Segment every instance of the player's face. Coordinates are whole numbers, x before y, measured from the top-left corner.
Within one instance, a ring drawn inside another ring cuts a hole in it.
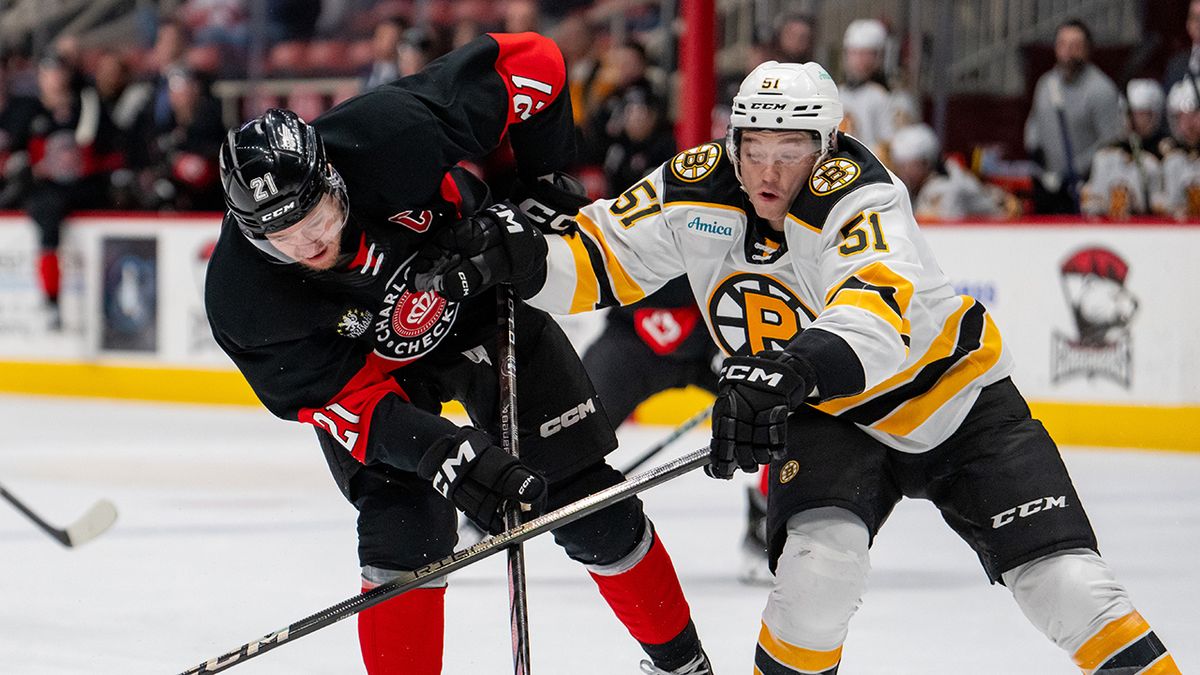
[[[909,191],[911,198],[915,199],[920,189],[932,173],[932,168],[929,162],[923,158],[905,161],[895,161],[893,167],[896,174],[900,178]]]
[[[315,207],[301,220],[292,226],[278,232],[268,234],[267,239],[273,246],[287,257],[315,270],[326,270],[332,268],[340,254],[340,239],[347,215],[340,202],[327,192],[320,199]]]
[[[739,144],[740,172],[743,186],[757,214],[766,220],[776,229],[782,231],[785,217],[791,204],[811,175],[814,164],[820,152],[819,142],[806,132],[751,131],[744,131]]]
[[[1054,50],[1057,63],[1062,67],[1073,72],[1079,70],[1088,58],[1088,47],[1086,35],[1079,28],[1072,26],[1065,26],[1059,29],[1055,39]]]
[[[1132,128],[1135,133],[1142,137],[1149,137],[1157,130],[1158,124],[1158,114],[1152,110],[1135,110],[1130,113],[1130,119]]]

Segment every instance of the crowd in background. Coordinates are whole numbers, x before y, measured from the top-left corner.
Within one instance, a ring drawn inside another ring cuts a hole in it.
[[[344,98],[422,69],[427,62],[486,31],[537,31],[553,36],[565,54],[580,144],[579,172],[593,196],[612,196],[678,151],[671,127],[682,103],[672,96],[674,59],[657,3],[645,4],[624,16],[620,40],[610,34],[611,16],[599,16],[604,2],[470,1],[429,4],[431,15],[413,17],[412,4],[380,0],[270,1],[265,4],[266,48],[256,62],[245,0],[186,0],[167,16],[144,17],[146,43],[84,49],[78,36],[60,35],[40,54],[20,45],[7,45],[0,63],[0,209],[24,209],[39,226],[43,254],[38,264],[48,300],[57,298],[57,248],[62,221],[74,210],[106,208],[157,211],[219,210],[223,207],[215,158],[231,116],[213,92],[214,80],[247,80],[248,74],[297,82],[284,93],[247,91],[233,117],[249,117],[272,105],[287,105],[309,120]],[[742,68],[720,73],[712,134],[721,137],[736,84],[760,61],[820,61],[831,68],[846,110],[845,130],[872,147],[908,186],[918,218],[946,218],[1080,213],[1125,218],[1140,213],[1179,218],[1200,218],[1200,0],[1191,1],[1185,28],[1194,46],[1171,60],[1162,78],[1137,78],[1121,88],[1089,60],[1093,40],[1084,21],[1065,21],[1053,33],[1055,65],[1038,80],[1024,128],[1029,194],[1012,194],[980,178],[962,156],[944,153],[936,133],[922,121],[922,99],[895,76],[903,71],[884,57],[895,50],[897,40],[884,22],[869,17],[852,22],[841,37],[839,54],[815,53],[820,26],[807,14],[784,14],[744,55]],[[503,155],[480,162],[476,169],[485,173],[505,165]],[[334,88],[316,89],[303,82],[332,77]]]

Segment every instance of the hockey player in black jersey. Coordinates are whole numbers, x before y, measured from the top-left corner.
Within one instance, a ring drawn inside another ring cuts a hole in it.
[[[339,488],[358,510],[358,548],[364,588],[371,588],[454,551],[457,507],[485,530],[500,531],[504,509],[517,502],[533,505],[533,513],[563,505],[621,481],[622,475],[604,462],[617,440],[604,415],[592,414],[595,394],[563,331],[543,312],[518,303],[516,353],[523,373],[517,384],[521,457],[519,462],[499,448],[496,297],[456,301],[406,285],[405,267],[425,238],[455,223],[493,221],[528,227],[507,202],[491,204],[481,183],[455,165],[494,149],[507,135],[526,185],[570,162],[574,132],[562,56],[550,40],[531,34],[482,36],[430,65],[424,71],[351,98],[308,124],[288,110],[274,109],[230,132],[219,159],[228,212],[207,272],[206,303],[214,335],[268,409],[279,417],[312,424]],[[710,673],[672,564],[639,500],[628,499],[553,532],[555,541],[588,569],[608,604],[651,658],[642,667],[665,673]],[[432,675],[441,672],[445,581],[441,581],[363,611],[358,618],[364,664],[371,675]],[[472,423],[462,428],[440,415],[443,401],[462,401]],[[504,262],[519,271],[524,264],[517,254]],[[570,414],[574,424],[554,424]]]
[[[601,200],[578,210],[573,233],[547,236],[497,228],[441,234],[415,267],[432,270],[424,281],[457,297],[477,293],[506,278],[498,265],[479,265],[503,252],[534,246],[545,251],[546,266],[520,286],[531,305],[553,312],[576,312],[637,301],[685,272],[714,340],[727,352],[713,409],[710,475],[723,479],[770,464],[767,537],[775,583],[764,610],[753,666],[762,675],[836,673],[851,618],[861,601],[869,568],[869,547],[896,503],[905,496],[930,500],[957,534],[975,551],[990,581],[1005,584],[1028,619],[1089,675],[1178,674],[1174,660],[1098,552],[1095,536],[1056,446],[1012,382],[1012,358],[987,310],[976,299],[956,294],[916,225],[906,188],[857,139],[836,131],[843,115],[837,87],[818,63],[782,64],[771,61],[750,72],[734,99],[727,138],[680,153],[613,200]],[[977,672],[1004,672],[1004,664],[978,664]]]

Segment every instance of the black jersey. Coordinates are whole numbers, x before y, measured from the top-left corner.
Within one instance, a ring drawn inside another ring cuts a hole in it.
[[[422,448],[455,427],[437,415],[440,402],[417,394],[422,370],[470,357],[471,350],[496,335],[495,301],[480,299],[452,303],[432,292],[415,292],[405,287],[403,268],[430,232],[471,211],[485,200],[456,163],[488,153],[508,136],[521,174],[534,177],[566,166],[573,159],[574,141],[569,96],[564,96],[565,70],[562,55],[550,39],[529,33],[485,35],[431,63],[422,73],[386,84],[343,102],[312,122],[323,139],[327,158],[346,182],[350,217],[342,242],[349,262],[324,273],[269,260],[243,236],[228,215],[208,268],[205,302],[215,338],[240,369],[264,405],[281,418],[311,423],[332,434],[358,461],[368,461],[370,448],[387,447],[388,462],[404,468],[414,468]]]

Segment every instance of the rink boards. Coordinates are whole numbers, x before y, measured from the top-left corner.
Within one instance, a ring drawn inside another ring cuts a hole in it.
[[[993,314],[1017,360],[1016,381],[1060,443],[1200,451],[1200,315],[1192,304],[1200,294],[1200,277],[1192,274],[1200,247],[1200,226],[1165,222],[1108,223],[1046,220],[1010,223],[940,223],[922,228],[957,291],[979,298]],[[98,213],[72,218],[63,236],[63,332],[47,332],[36,283],[36,237],[33,225],[21,214],[0,215],[0,391],[227,404],[256,404],[252,392],[213,342],[205,320],[202,296],[205,268],[220,222],[214,215],[154,216]],[[688,391],[664,393],[638,410],[638,420],[649,423],[680,422],[708,402],[705,393]],[[565,319],[567,331],[582,349],[600,327],[600,313]]]

